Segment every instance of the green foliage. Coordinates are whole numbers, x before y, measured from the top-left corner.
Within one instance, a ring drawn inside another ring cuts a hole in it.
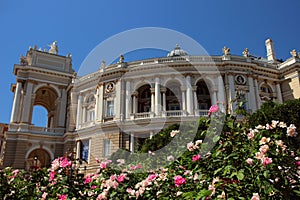
[[[97,173],[84,175],[85,177],[78,176],[74,167],[62,158],[57,159],[52,166],[51,170],[43,170],[39,169],[29,174],[23,171],[17,173],[10,168],[3,169],[0,174],[0,199],[42,199],[42,195],[46,195],[46,199],[58,199],[62,194],[68,199],[146,199],[188,199],[194,200],[217,199],[250,199],[257,193],[261,200],[278,199],[300,199],[300,170],[298,166],[300,158],[299,152],[294,150],[298,137],[287,135],[287,128],[278,122],[266,121],[272,126],[253,126],[249,129],[249,124],[237,122],[233,116],[226,114],[226,119],[223,123],[221,113],[215,113],[213,118],[202,118],[196,123],[187,123],[180,126],[174,125],[166,129],[147,140],[138,153],[134,154],[124,150],[117,151],[113,156],[113,162],[106,160],[100,163]],[[173,160],[162,166],[162,161],[167,159],[167,156],[173,156]],[[217,130],[212,124],[222,127],[222,133]],[[176,134],[169,134],[175,129],[180,129]],[[120,158],[126,158],[125,163],[121,162]],[[55,175],[50,177],[50,171]]]

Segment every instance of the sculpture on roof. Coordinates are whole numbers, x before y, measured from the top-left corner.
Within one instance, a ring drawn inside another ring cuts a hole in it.
[[[242,53],[244,57],[249,57],[249,49],[247,48],[246,47]]]
[[[230,48],[229,48],[225,46],[224,46],[222,50],[224,55],[226,55],[224,56],[230,55]]]
[[[23,56],[21,56],[19,61],[20,65],[24,66],[28,65],[28,61],[26,57],[22,55]]]
[[[123,63],[124,61],[124,56],[121,54],[119,58],[119,62],[117,63]]]
[[[57,41],[54,41],[50,46],[50,48],[48,52],[54,54],[58,54],[58,50]]]
[[[290,50],[290,55],[291,53],[292,57],[296,58],[297,57],[297,53],[295,49],[294,48],[291,52]]]
[[[100,69],[104,69],[106,65],[106,64],[105,60],[102,60],[101,62]]]

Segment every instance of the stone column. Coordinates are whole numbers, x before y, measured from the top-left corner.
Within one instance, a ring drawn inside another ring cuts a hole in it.
[[[276,83],[276,91],[277,99],[278,103],[283,103],[282,95],[280,85],[279,83]]]
[[[181,86],[182,98],[182,110],[184,114],[186,111],[186,98],[185,94],[186,92],[186,88]]]
[[[231,112],[235,112],[234,111],[236,108],[236,104],[235,102],[231,102],[236,99],[235,92],[235,88],[234,79],[232,74],[230,74],[226,77],[228,77],[229,87],[229,95],[228,102],[231,106]]]
[[[30,123],[29,119],[30,117],[30,113],[32,109],[32,97],[33,83],[28,81],[27,83],[25,99],[24,100],[23,110],[22,117],[22,122],[25,123]]]
[[[213,88],[212,91],[212,105],[216,105],[217,103],[217,89]]]
[[[259,95],[259,91],[257,79],[254,79],[254,86],[256,98],[257,103],[256,106],[257,104],[257,109],[259,109],[261,104],[260,96]]]
[[[76,159],[80,158],[81,157],[80,153],[81,151],[80,146],[81,148],[80,141],[77,141],[76,144]]]
[[[224,84],[222,76],[220,76],[222,75],[218,76],[218,100],[221,104],[224,100],[225,101],[224,86]]]
[[[254,112],[257,110],[256,101],[254,87],[253,78],[250,76],[248,76],[249,88],[249,106],[253,113]]]
[[[98,121],[102,122],[103,118],[103,110],[104,102],[103,98],[104,92],[104,87],[102,83],[100,86],[99,84],[98,91],[99,95],[98,100],[98,104],[96,104],[96,108],[98,112],[97,113],[96,117]]]
[[[188,115],[191,115],[193,112],[193,98],[192,89],[191,82],[191,78],[188,74],[188,76],[186,76],[186,86],[187,88],[186,93],[186,97],[187,111]]]
[[[22,83],[18,81],[16,84],[16,88],[15,91],[13,104],[12,108],[12,112],[10,121],[11,123],[13,122],[17,122],[20,114],[20,99],[21,95]]]
[[[117,83],[116,81],[116,86],[115,84],[116,90],[115,88],[116,92],[115,102],[114,103],[118,106],[114,106],[115,119],[119,119],[118,120],[120,119],[121,105],[121,82],[120,79]]]
[[[133,101],[132,105],[133,103],[132,108],[132,112],[133,114],[137,113],[137,105],[138,107],[137,102],[137,97],[138,93],[135,91],[132,96],[132,101]]]
[[[197,110],[199,109],[198,106],[197,90],[197,86],[193,86],[193,91],[194,105],[194,109],[195,113],[194,111],[195,115],[198,115]]]
[[[154,113],[155,109],[155,88],[150,88],[151,92],[151,112]]]
[[[79,94],[78,97],[77,111],[76,124],[76,129],[79,129],[81,125],[81,121],[82,117],[81,114],[82,116],[82,98],[83,100],[82,94]]]
[[[133,153],[134,153],[134,133],[131,133],[130,136],[130,152]]]
[[[126,119],[129,119],[130,118],[131,108],[131,100],[130,87],[131,83],[130,85],[130,81],[126,81],[126,93],[125,91],[126,95],[126,99],[125,101],[126,107],[125,105],[126,109],[125,107],[126,113]]]
[[[65,89],[62,89],[61,92],[60,106],[59,113],[59,117],[58,126],[60,127],[64,127],[65,125],[66,114],[67,104],[67,93]]]
[[[87,121],[86,114],[87,110],[86,112],[86,105],[83,105],[82,112],[82,123],[85,123]]]
[[[95,119],[96,121],[100,118],[98,116],[99,114],[99,108],[98,110],[99,104],[99,86],[98,84],[96,91],[95,106]]]
[[[157,78],[155,78],[155,115],[158,116],[160,115],[161,109],[161,101],[160,86],[160,80],[157,76]]]
[[[166,112],[166,93],[167,89],[164,87],[161,88],[162,98],[162,111],[165,112]]]

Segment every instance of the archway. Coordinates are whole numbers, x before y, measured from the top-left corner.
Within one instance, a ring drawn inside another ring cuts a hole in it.
[[[207,110],[209,109],[211,105],[211,101],[210,94],[209,90],[204,80],[199,80],[196,85],[197,86],[197,90],[196,91],[197,97],[198,109],[201,110]]]
[[[51,158],[49,154],[46,150],[39,148],[40,149],[36,149],[31,152],[30,153],[26,161],[26,168],[27,170],[31,168],[40,167],[42,168],[45,167],[47,168],[50,167],[51,163]]]
[[[182,105],[182,93],[180,87],[180,83],[176,81],[171,81],[166,84],[166,111],[178,110],[182,110],[183,106]]]
[[[36,105],[34,106],[33,107],[32,122],[31,122],[34,126],[47,127],[48,127],[48,112],[46,108],[42,106],[38,105]]]
[[[33,106],[40,106],[46,109],[47,111],[47,122],[45,122],[47,128],[54,128],[55,126],[55,117],[56,106],[58,95],[54,89],[50,87],[46,87],[46,86],[38,89],[35,94],[35,97]],[[35,116],[38,117],[40,116]],[[32,118],[31,121],[32,123]]]
[[[151,89],[150,85],[147,84],[140,87],[139,88],[137,91],[138,93],[138,100],[137,111],[138,113],[149,112],[151,111]]]

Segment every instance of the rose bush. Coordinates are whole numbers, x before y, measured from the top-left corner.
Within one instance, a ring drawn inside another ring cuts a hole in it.
[[[263,199],[300,199],[300,193],[300,164],[299,145],[296,149],[295,143],[299,138],[296,125],[288,124],[274,120],[268,123],[250,127],[248,123],[238,122],[232,115],[226,115],[226,120],[222,132],[207,140],[214,129],[208,129],[211,120],[217,120],[218,118],[201,119],[199,125],[198,132],[193,140],[177,148],[181,153],[181,147],[186,150],[181,154],[164,155],[158,159],[168,160],[169,164],[163,167],[148,169],[149,163],[154,161],[150,157],[156,157],[155,148],[148,144],[155,144],[150,140],[158,141],[163,138],[169,143],[176,139],[183,140],[187,135],[184,128],[178,131],[176,126],[165,130],[147,141],[145,146],[140,146],[140,151],[149,152],[146,156],[128,156],[128,160],[118,159],[114,154],[114,160],[100,160],[98,169],[95,173],[80,175],[74,165],[65,157],[55,159],[50,169],[36,169],[30,173],[6,168],[0,171],[0,199],[7,199],[98,199],[216,199],[250,199],[254,200]],[[214,107],[210,115],[221,115],[220,110]],[[202,150],[207,148],[211,143],[215,146],[208,152]],[[160,143],[157,147],[162,147]]]

